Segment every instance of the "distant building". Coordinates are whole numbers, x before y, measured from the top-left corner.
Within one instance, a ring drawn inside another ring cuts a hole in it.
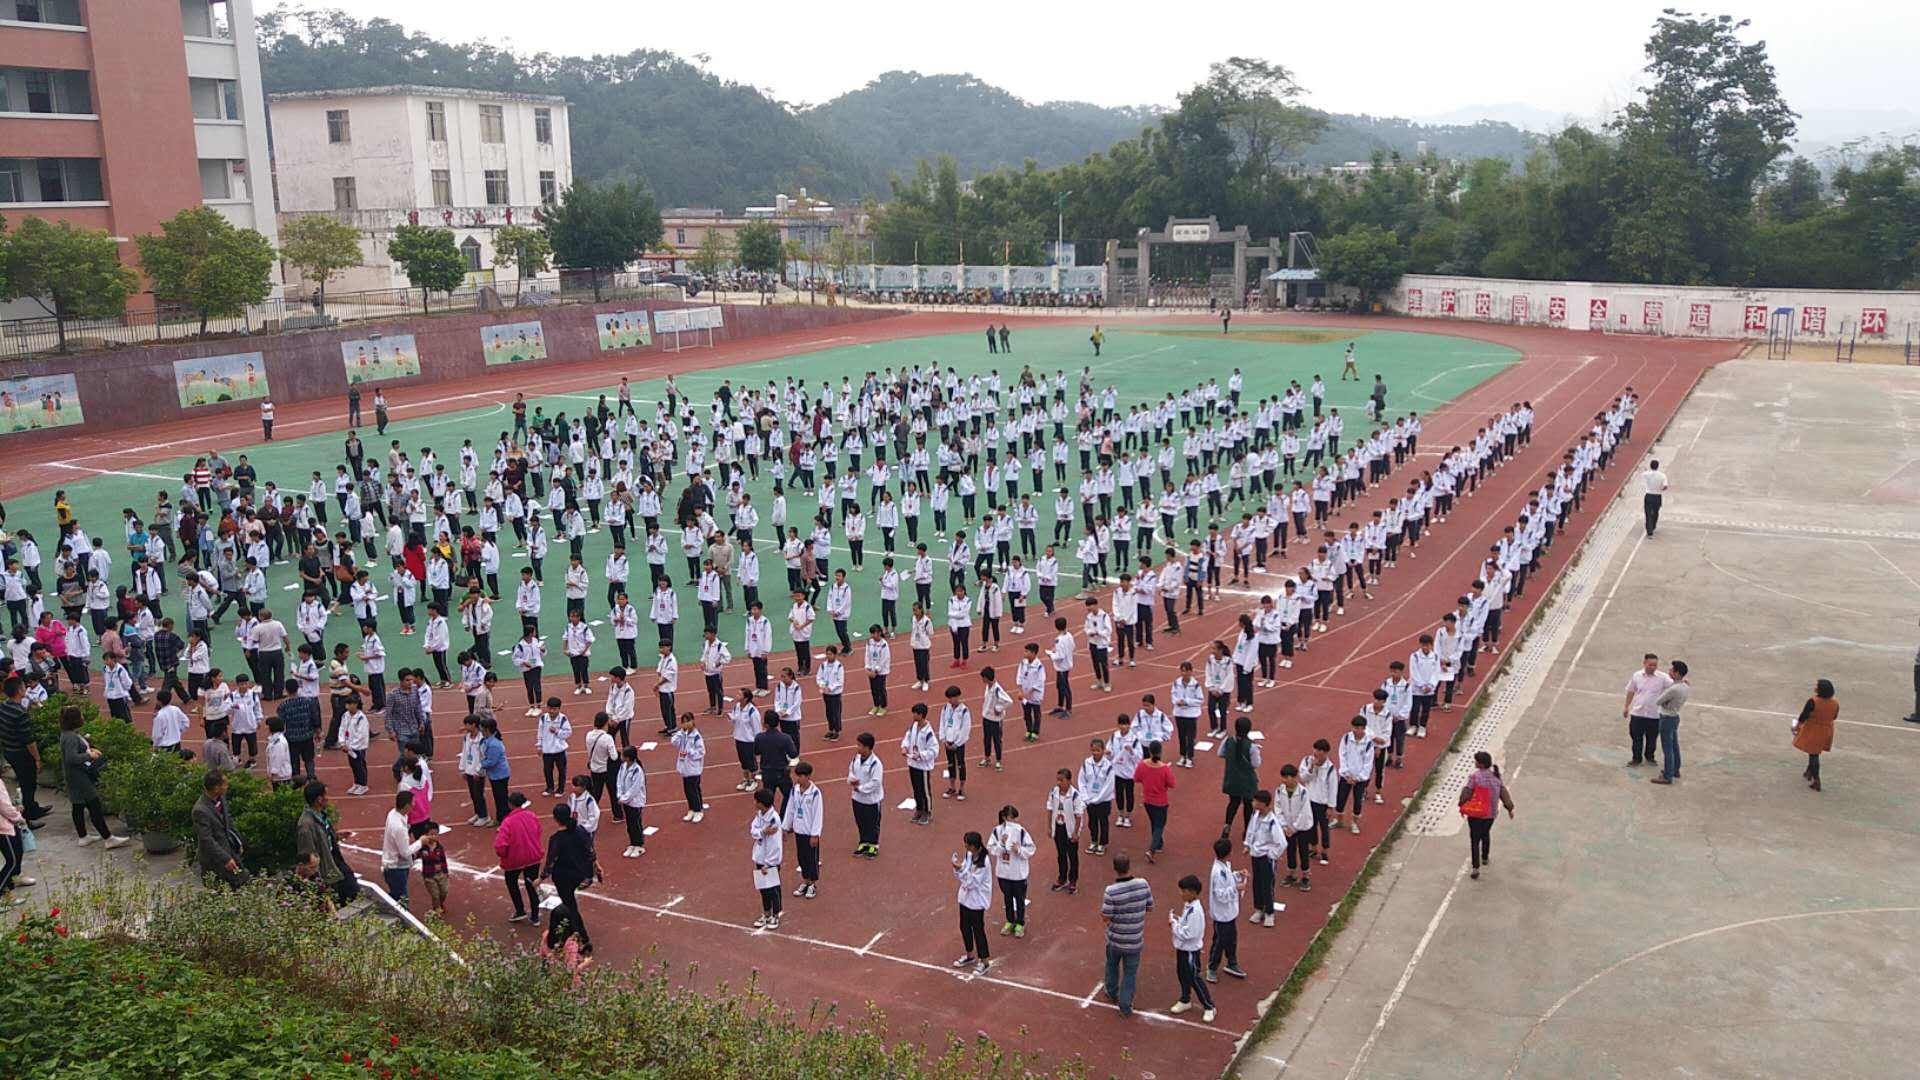
[[[106,231],[118,240],[123,263],[139,268],[133,238],[158,231],[160,223],[191,206],[210,205],[238,226],[255,228],[277,243],[252,0],[0,0],[0,213],[14,226],[28,216]],[[44,316],[44,310],[29,302],[7,306],[0,316]]]
[[[542,214],[572,182],[568,104],[564,97],[422,86],[386,86],[276,94],[271,97],[275,178],[282,221],[321,212],[362,230],[364,265],[344,271],[328,284],[331,290],[351,291],[408,287],[404,273],[386,254],[387,241],[394,229],[408,223],[451,228],[468,265],[470,284],[493,282],[494,233],[505,224],[538,224]]]
[[[661,250],[653,254],[656,260],[672,259],[682,264],[696,253],[711,230],[732,250],[739,230],[754,222],[765,221],[777,225],[783,244],[792,244],[803,259],[809,254],[824,259],[836,234],[850,227],[860,232],[857,210],[840,210],[830,204],[811,198],[803,187],[796,196],[776,195],[772,205],[750,206],[737,215],[721,209],[679,207],[666,210],[662,215],[663,235]]]

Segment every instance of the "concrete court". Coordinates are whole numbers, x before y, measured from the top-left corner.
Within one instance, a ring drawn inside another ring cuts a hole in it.
[[[1604,520],[1561,595],[1471,737],[1489,746],[1512,782],[1519,815],[1495,826],[1492,868],[1472,882],[1451,782],[1435,792],[1445,805],[1401,839],[1324,966],[1276,1034],[1242,1059],[1243,1077],[1736,1077],[1805,1074],[1857,1077],[1920,1075],[1920,1032],[1910,1008],[1920,985],[1920,834],[1912,777],[1920,746],[1909,677],[1920,617],[1920,368],[1817,365],[1740,360],[1711,369],[1653,451],[1673,481],[1657,536],[1643,539],[1637,480]],[[1648,784],[1657,769],[1631,768],[1621,707],[1625,682],[1647,650],[1689,661],[1696,693],[1682,720],[1683,780],[1672,788]],[[1834,680],[1842,707],[1833,751],[1823,757],[1824,793],[1808,791],[1787,728],[1817,677]]]

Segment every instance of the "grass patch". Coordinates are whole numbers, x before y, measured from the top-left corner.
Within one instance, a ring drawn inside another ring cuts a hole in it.
[[[1238,330],[1224,336],[1213,329],[1192,327],[1167,327],[1163,328],[1129,328],[1127,332],[1183,337],[1225,338],[1238,341],[1255,341],[1268,343],[1298,345],[1317,345],[1343,341],[1352,341],[1368,335],[1366,331],[1272,327]]]

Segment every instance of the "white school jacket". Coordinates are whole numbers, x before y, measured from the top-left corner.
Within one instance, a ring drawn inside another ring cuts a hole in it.
[[[1056,784],[1049,788],[1046,806],[1048,817],[1048,830],[1050,834],[1055,832],[1057,827],[1064,826],[1067,838],[1071,840],[1076,839],[1081,824],[1085,819],[1086,803],[1078,789],[1071,786],[1063,793]]]
[[[783,827],[797,835],[821,837],[824,818],[822,789],[815,784],[803,789],[796,786],[788,802],[783,821]]]
[[[1280,819],[1273,810],[1263,812],[1255,811],[1248,821],[1243,839],[1243,845],[1249,856],[1271,858],[1285,850],[1285,837]]]
[[[682,777],[699,777],[703,772],[706,749],[703,735],[697,729],[676,731],[671,737],[671,741],[676,750],[675,772]]]
[[[750,822],[749,834],[752,845],[751,858],[756,867],[778,868],[783,860],[783,829],[781,817],[774,809],[768,808],[755,816]]]
[[[1273,789],[1274,806],[1273,813],[1284,835],[1313,830],[1314,825],[1311,807],[1311,795],[1304,784],[1297,784],[1290,792],[1283,782]]]
[[[1181,952],[1197,952],[1203,947],[1206,919],[1206,913],[1201,901],[1197,898],[1183,904],[1178,910],[1168,913],[1174,948]]]
[[[908,729],[901,744],[909,768],[927,771],[932,769],[938,757],[938,740],[932,726],[915,721]]]
[[[940,742],[946,745],[964,747],[969,740],[972,728],[972,718],[970,710],[964,703],[943,705],[940,716],[938,733]]]
[[[876,805],[884,800],[883,774],[884,767],[877,754],[856,754],[850,762],[848,770],[848,782],[851,801],[866,805]]]
[[[1198,718],[1201,714],[1204,703],[1204,689],[1198,680],[1183,677],[1175,679],[1171,685],[1170,694],[1173,716]]]
[[[1231,922],[1237,919],[1240,911],[1239,883],[1230,864],[1222,860],[1214,860],[1210,873],[1208,899],[1212,917],[1216,922]]]
[[[1364,733],[1356,735],[1352,730],[1340,738],[1338,749],[1339,776],[1347,781],[1363,783],[1371,778],[1374,760],[1375,743],[1371,737]]]
[[[1091,755],[1084,759],[1077,777],[1077,785],[1084,798],[1086,804],[1091,805],[1112,802],[1114,791],[1114,758],[1110,755],[1104,755],[1097,760]]]
[[[987,849],[997,862],[997,876],[1004,881],[1023,881],[1029,878],[1029,862],[1037,849],[1036,843],[1029,832],[1016,821],[1007,821],[993,829],[986,842]]]
[[[567,751],[571,733],[570,721],[563,712],[550,714],[543,712],[537,722],[537,745],[540,753],[563,753]]]
[[[1331,758],[1323,762],[1316,761],[1314,754],[1308,753],[1297,765],[1302,787],[1307,790],[1312,803],[1330,806],[1336,796],[1336,762]]]

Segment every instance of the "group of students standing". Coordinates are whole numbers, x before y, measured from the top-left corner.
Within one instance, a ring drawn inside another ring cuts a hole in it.
[[[1175,768],[1195,767],[1203,712],[1223,766],[1227,834],[1237,813],[1249,858],[1254,914],[1271,926],[1276,859],[1303,890],[1344,819],[1357,834],[1368,785],[1380,803],[1385,772],[1498,641],[1500,615],[1632,420],[1630,388],[1567,455],[1488,554],[1471,592],[1387,678],[1333,749],[1324,738],[1272,788],[1261,787],[1253,698],[1390,569],[1532,437],[1532,407],[1519,401],[1421,469],[1417,414],[1382,422],[1341,452],[1342,425],[1318,378],[1242,407],[1241,372],[1122,408],[1114,388],[1023,370],[1016,380],[916,367],[810,392],[803,381],[714,394],[705,415],[669,380],[651,421],[640,419],[628,386],[582,417],[548,419],[519,400],[487,467],[468,439],[452,464],[392,447],[383,469],[349,438],[347,462],[297,495],[233,467],[196,467],[179,494],[216,525],[181,563],[189,639],[162,616],[143,645],[169,690],[186,699],[235,700],[207,654],[229,585],[213,567],[299,562],[298,643],[242,580],[237,635],[255,686],[317,705],[324,681],[335,711],[323,748],[344,747],[360,794],[366,787],[363,694],[400,754],[395,775],[431,799],[431,690],[460,686],[470,714],[458,766],[475,804],[467,824],[503,829],[518,807],[499,723],[492,627],[504,536],[525,560],[512,601],[521,634],[508,652],[524,687],[546,785],[593,867],[601,797],[627,829],[626,858],[645,853],[646,768],[633,741],[641,618],[628,593],[639,573],[658,635],[652,687],[691,825],[705,817],[706,734],[680,701],[679,600],[688,585],[702,613],[699,661],[709,716],[724,718],[755,813],[747,829],[762,928],[780,926],[786,836],[793,836],[803,899],[817,895],[825,799],[800,746],[811,681],[833,743],[843,736],[847,665],[861,664],[876,717],[888,714],[894,643],[904,629],[917,691],[931,689],[933,562],[919,525],[945,544],[952,671],[968,669],[975,649],[996,654],[1037,605],[1053,628],[1051,643],[1025,642],[1017,663],[980,670],[978,769],[989,776],[1004,764],[1004,726],[1017,703],[1027,742],[1039,741],[1049,683],[1056,719],[1074,716],[1074,673],[1084,655],[1096,691],[1112,691],[1114,667],[1132,667],[1191,616],[1305,544],[1297,563],[1196,663],[1184,660],[1162,706],[1150,693],[1046,792],[1044,834],[1056,847],[1056,892],[1077,891],[1080,848],[1101,855],[1139,806],[1151,827],[1147,859],[1160,856]],[[986,834],[967,832],[955,862],[968,967],[987,968],[988,873],[1003,893],[1003,936],[1025,937],[1027,881],[1038,844],[1009,803]],[[585,738],[587,772],[568,773],[574,728],[561,698],[544,692],[544,510],[568,548],[562,641],[575,697],[591,694],[595,624],[608,625],[621,659]],[[938,710],[916,701],[898,748],[909,773],[914,824],[931,823],[935,769],[944,766],[942,798],[965,802],[975,716],[960,686],[946,687]],[[772,677],[773,630],[760,594],[761,510],[743,488],[765,468],[774,483],[768,517],[787,576],[792,664]],[[873,733],[861,731],[846,773],[859,858],[879,857],[885,771]],[[863,574],[868,512],[880,534],[879,618],[856,651],[850,632],[854,587],[836,552]],[[1083,619],[1070,625],[1055,546],[1037,541],[1049,465],[1056,488],[1053,540],[1078,539]],[[395,608],[409,637],[424,598],[423,667],[400,670],[403,692],[387,693],[382,609]],[[1217,861],[1207,892],[1217,930],[1206,973],[1239,974]],[[726,697],[733,648],[719,634],[738,584],[752,681]],[[606,528],[614,543],[603,567],[605,620],[587,620],[595,589],[584,559],[586,537]],[[1333,516],[1405,466],[1418,470],[1383,506],[1334,529]],[[169,587],[146,557],[132,620],[158,615]],[[326,649],[327,623],[349,605],[360,640]],[[809,532],[790,522],[787,491],[817,491]],[[664,525],[678,525],[685,586],[674,588]],[[83,535],[68,512],[61,557],[84,561]],[[150,556],[156,537],[129,511],[128,541]],[[816,662],[813,645],[821,602],[834,636]],[[450,667],[451,617],[472,640]],[[359,557],[392,563],[384,592]],[[686,481],[672,508],[662,499],[678,468]],[[584,925],[569,889],[563,907],[584,941]],[[1071,455],[1079,456],[1078,498],[1065,484]],[[916,596],[903,627],[897,608],[908,585]],[[902,567],[899,530],[916,554]]]

